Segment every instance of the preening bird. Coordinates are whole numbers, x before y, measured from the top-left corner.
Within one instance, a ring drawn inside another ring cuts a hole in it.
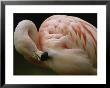
[[[14,44],[16,49],[20,54],[24,56],[24,58],[33,64],[40,66],[44,68],[49,68],[56,72],[56,73],[61,74],[67,75],[71,74],[76,75],[93,75],[97,74],[97,31],[95,27],[91,24],[77,17],[64,15],[53,15],[46,19],[41,25],[39,29],[39,31],[37,31],[37,28],[33,22],[29,20],[24,20],[18,23],[14,33]]]

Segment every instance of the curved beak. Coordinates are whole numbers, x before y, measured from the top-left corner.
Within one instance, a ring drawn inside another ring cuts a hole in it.
[[[48,57],[48,52],[43,52],[40,59],[42,61],[44,61],[48,60],[49,56]]]
[[[37,52],[35,51],[32,52],[32,57],[37,60],[40,61],[40,57],[39,54],[35,53]]]
[[[34,50],[33,53],[33,58],[39,61],[46,61],[48,58],[48,52],[37,52],[37,54]]]

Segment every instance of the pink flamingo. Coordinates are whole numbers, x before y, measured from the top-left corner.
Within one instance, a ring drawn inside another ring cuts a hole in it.
[[[19,23],[16,28],[14,34],[14,44],[17,51],[24,56],[24,58],[33,64],[40,66],[44,68],[49,68],[59,74],[63,74],[84,75],[93,75],[97,74],[97,31],[95,27],[91,24],[77,17],[70,16],[64,15],[53,15],[46,19],[41,25],[38,32],[35,25],[32,21],[28,20],[24,20],[20,22]]]

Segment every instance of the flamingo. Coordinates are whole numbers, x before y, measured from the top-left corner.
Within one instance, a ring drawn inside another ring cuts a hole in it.
[[[25,59],[31,63],[41,67],[44,68],[49,68],[56,72],[57,73],[63,75],[96,75],[97,73],[97,32],[96,27],[80,18],[72,16],[62,15],[53,15],[49,17],[41,24],[41,25],[38,32],[37,29],[37,28],[33,22],[29,20],[22,20],[22,21],[18,23],[17,27],[15,28],[14,37],[14,44],[15,48],[20,54],[24,56]]]

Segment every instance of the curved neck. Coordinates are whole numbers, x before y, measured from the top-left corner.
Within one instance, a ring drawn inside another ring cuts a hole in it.
[[[14,42],[16,50],[24,56],[27,57],[32,57],[33,51],[39,54],[39,55],[41,54],[37,52],[40,52],[37,47],[38,43],[37,39],[38,41],[38,34],[37,29],[35,25],[32,21],[26,20],[24,20],[20,22],[17,26],[15,30],[14,37]]]

